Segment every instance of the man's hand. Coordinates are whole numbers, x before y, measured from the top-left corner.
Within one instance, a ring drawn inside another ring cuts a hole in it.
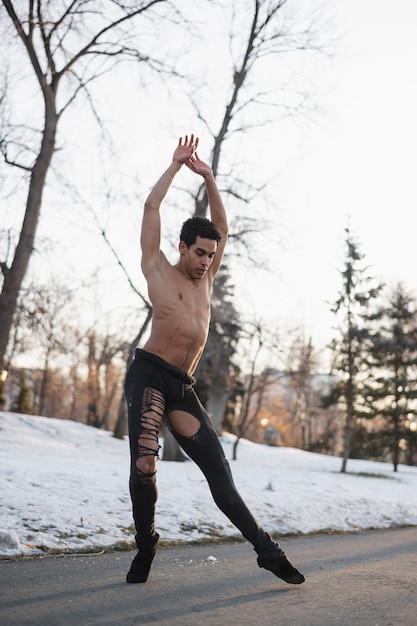
[[[180,137],[178,145],[175,151],[173,156],[173,160],[179,162],[177,163],[186,164],[192,158],[197,148],[199,140],[196,136],[196,139],[192,133],[191,136],[186,135],[184,138]]]
[[[190,158],[185,164],[194,172],[204,177],[208,175],[213,175],[212,169],[209,165],[200,160],[200,159],[195,151],[194,153]]]

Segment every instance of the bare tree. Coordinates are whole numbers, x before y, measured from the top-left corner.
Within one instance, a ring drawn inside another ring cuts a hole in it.
[[[300,30],[295,18],[291,19],[291,9],[285,5],[296,6],[291,0],[250,0],[244,5],[247,10],[242,24],[240,7],[237,2],[233,3],[229,40],[229,48],[232,55],[228,89],[229,95],[225,98],[223,115],[216,131],[210,121],[210,116],[199,103],[197,96],[201,89],[211,89],[211,85],[203,84],[193,97],[193,102],[198,116],[206,126],[214,142],[212,152],[211,164],[215,176],[220,173],[220,158],[226,140],[237,133],[241,134],[277,121],[283,108],[286,114],[303,114],[315,108],[307,92],[297,93],[298,99],[293,101],[292,107],[285,102],[284,93],[292,88],[289,84],[282,85],[283,77],[278,70],[280,59],[299,51],[305,53],[319,50],[318,39],[318,26],[314,27],[314,17]],[[229,178],[226,193],[245,204],[252,193],[260,191],[249,181],[245,183],[236,175]],[[203,183],[195,196],[195,215],[206,216],[209,199]],[[252,233],[257,218],[252,217],[245,223],[240,222],[240,231],[231,236],[245,242],[244,236]],[[262,70],[268,77],[268,88],[264,91],[260,89]],[[269,71],[271,61],[277,71],[271,77]],[[207,100],[201,97],[201,102]]]
[[[311,337],[307,342],[302,335],[296,338],[290,349],[288,369],[288,373],[289,383],[293,389],[295,397],[294,410],[294,417],[300,433],[299,442],[299,446],[303,449],[309,449],[311,442],[312,429],[313,399],[313,391],[312,380],[315,369],[317,365],[317,358],[314,352]]]
[[[49,288],[45,286],[33,286],[29,293],[29,297],[24,298],[22,304],[26,310],[27,320],[27,328],[34,337],[38,348],[43,356],[43,363],[38,395],[35,408],[39,415],[43,415],[48,391],[51,361],[54,355],[58,353],[66,353],[68,349],[67,343],[68,339],[68,326],[66,322],[65,309],[68,315],[68,307],[73,295],[67,288],[52,284]]]
[[[283,99],[283,90],[277,95],[278,88],[289,90],[291,85],[282,85],[283,77],[278,70],[271,76],[268,71],[272,63],[275,68],[283,56],[296,53],[319,50],[317,24],[314,28],[314,18],[303,23],[301,30],[295,19],[291,19],[291,7],[296,5],[289,0],[250,0],[244,5],[247,10],[242,18],[241,4],[232,3],[229,37],[229,48],[231,52],[231,61],[228,88],[225,94],[222,117],[214,130],[210,112],[201,105],[207,99],[199,96],[201,89],[212,88],[208,84],[201,85],[192,98],[199,119],[203,121],[213,139],[211,165],[215,176],[221,176],[220,159],[229,138],[239,133],[246,133],[254,128],[276,122],[283,108],[287,114],[307,112],[311,104],[307,92],[299,93],[289,109]],[[222,362],[221,377],[218,367],[210,368],[211,355],[222,353],[222,342],[228,337],[226,328],[222,332],[209,334],[208,343],[196,374],[204,372],[205,382],[208,392],[207,405],[216,406],[216,414],[211,416],[219,430],[226,409],[228,368],[232,354]],[[259,259],[260,255],[250,245],[251,236],[265,225],[265,220],[259,220],[259,211],[248,215],[244,209],[231,227],[230,240],[237,254],[238,243],[248,258]],[[237,202],[242,207],[246,207],[261,191],[265,191],[266,181],[258,185],[251,179],[243,181],[239,175],[230,173],[227,183],[222,191],[233,202]],[[208,207],[207,193],[203,183],[199,188],[194,199],[194,215],[206,216]],[[227,325],[230,315],[229,309],[225,318],[214,306],[212,328]],[[263,91],[262,72],[267,73],[269,86]],[[211,394],[224,399],[222,406],[210,398]],[[222,286],[219,280],[214,286],[214,297]],[[211,379],[217,373],[216,381]]]
[[[147,307],[145,304],[147,313],[145,319],[142,324],[137,335],[129,345],[128,348],[126,360],[126,370],[127,370],[134,356],[135,351],[151,320],[152,316],[152,308],[149,302]],[[127,429],[127,411],[126,402],[124,394],[124,390],[122,390],[119,401],[118,418],[113,433],[115,437],[121,439],[126,435]]]
[[[132,292],[138,297],[145,312],[145,318],[141,323],[137,334],[131,342],[127,345],[126,356],[126,372],[129,367],[134,357],[135,351],[146,331],[151,321],[153,310],[150,302],[135,285],[124,263],[110,240],[106,230],[100,224],[96,213],[93,211],[94,218],[100,230],[103,239],[110,250],[127,281]],[[113,432],[115,437],[121,439],[126,435],[127,429],[127,413],[126,402],[123,388],[119,400],[118,417]],[[177,460],[173,458],[168,460]],[[176,456],[177,452],[173,455]]]
[[[245,360],[250,369],[243,377],[243,381],[238,385],[240,398],[237,404],[238,409],[232,422],[233,432],[237,435],[233,448],[233,460],[237,459],[237,449],[240,439],[246,436],[249,430],[258,419],[262,410],[265,396],[269,387],[275,383],[280,376],[279,372],[274,367],[260,365],[260,358],[269,362],[276,360],[276,353],[279,349],[279,341],[276,336],[266,328],[262,320],[255,323],[248,322],[241,331],[247,345],[247,356]]]
[[[3,363],[18,296],[33,251],[47,176],[56,147],[58,124],[64,113],[82,93],[92,104],[92,96],[89,90],[91,83],[113,68],[118,61],[125,59],[134,59],[145,64],[161,69],[164,65],[137,49],[132,34],[132,22],[136,19],[155,18],[156,8],[163,7],[158,16],[159,20],[165,19],[175,10],[167,0],[120,1],[116,0],[74,0],[68,3],[29,0],[24,11],[23,4],[7,0],[2,0],[3,10],[25,51],[25,61],[35,79],[43,105],[44,118],[36,132],[38,136],[35,144],[27,145],[25,138],[5,133],[0,138],[0,149],[5,163],[22,171],[28,176],[26,207],[19,237],[10,262],[0,258],[0,265],[3,281],[0,299],[0,364]]]
[[[115,371],[113,360],[116,355],[121,354],[125,351],[125,344],[114,337],[108,335],[100,336],[94,327],[87,335],[88,343],[88,354],[87,363],[88,367],[87,386],[88,401],[86,423],[97,428],[108,428],[109,411],[118,390],[120,382],[120,370]]]

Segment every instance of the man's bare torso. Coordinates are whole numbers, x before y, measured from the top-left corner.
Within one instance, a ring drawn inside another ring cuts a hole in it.
[[[148,290],[153,309],[153,314],[151,334],[144,346],[145,350],[156,354],[171,364],[188,373],[193,374],[201,357],[207,338],[210,320],[210,307],[211,285],[208,275],[200,280],[192,280],[166,261],[161,272],[155,272],[148,279]]]

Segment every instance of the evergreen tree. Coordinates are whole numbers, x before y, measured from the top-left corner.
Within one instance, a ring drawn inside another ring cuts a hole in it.
[[[343,407],[344,417],[343,457],[341,472],[346,472],[347,461],[350,456],[357,419],[361,411],[359,407],[366,363],[365,359],[370,330],[370,308],[382,288],[368,272],[368,268],[363,264],[364,256],[361,252],[359,245],[347,226],[345,233],[346,255],[343,268],[340,272],[342,279],[342,285],[338,297],[331,310],[338,318],[338,335],[332,342],[333,359],[332,370],[337,374],[338,382],[327,402],[328,405],[337,402]]]
[[[217,276],[212,296],[212,315],[207,343],[202,357],[196,371],[196,390],[201,401],[207,410],[217,431],[221,433],[223,419],[225,415],[230,389],[230,379],[233,368],[233,359],[240,334],[240,322],[238,313],[233,303],[233,285],[231,281],[227,265],[224,263]]]
[[[366,402],[370,409],[370,417],[380,417],[385,430],[384,434],[391,452],[395,472],[398,468],[402,441],[409,450],[408,461],[413,462],[412,448],[415,435],[413,429],[417,416],[417,320],[416,303],[400,283],[393,291],[387,303],[379,309],[378,316],[381,321],[378,330],[373,334],[368,363],[372,374],[366,384]]]

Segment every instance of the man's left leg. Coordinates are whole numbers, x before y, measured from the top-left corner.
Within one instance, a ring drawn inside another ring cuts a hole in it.
[[[258,566],[267,569],[288,583],[297,584],[304,582],[305,578],[289,561],[281,548],[260,525],[253,515],[240,495],[234,483],[229,464],[226,458],[218,436],[205,410],[199,401],[193,389],[188,389],[186,393],[187,397],[182,410],[174,410],[169,413],[169,423],[174,436],[182,448],[199,467],[205,475],[215,502],[220,509],[240,531],[245,538],[251,543],[258,555]]]

